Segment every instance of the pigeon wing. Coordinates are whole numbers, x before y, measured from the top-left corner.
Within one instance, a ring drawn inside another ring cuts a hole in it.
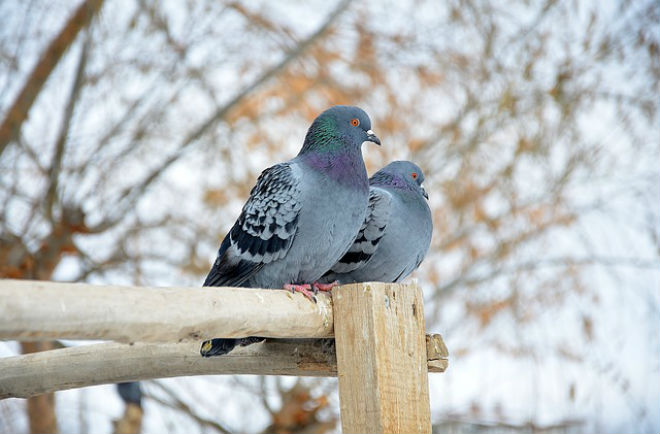
[[[371,187],[370,192],[366,216],[361,228],[355,240],[349,249],[339,261],[332,267],[331,271],[335,273],[348,273],[358,269],[368,262],[372,255],[376,252],[379,243],[385,233],[390,217],[390,213],[391,209],[390,205],[392,198],[389,192],[379,188]]]
[[[286,256],[296,234],[299,214],[301,209],[300,180],[295,174],[289,162],[270,167],[263,171],[251,193],[237,221],[223,241],[216,260],[203,286],[239,286],[266,264],[277,260]]]

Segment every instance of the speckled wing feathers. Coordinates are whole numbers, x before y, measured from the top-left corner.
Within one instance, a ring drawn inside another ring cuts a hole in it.
[[[216,260],[204,284],[205,286],[240,285],[254,273],[266,264],[284,257],[292,244],[296,232],[299,213],[301,208],[299,180],[295,176],[289,163],[282,163],[271,167],[263,171],[251,193],[238,219],[223,242]]]
[[[297,228],[298,215],[301,208],[299,182],[293,176],[290,165],[286,163],[277,165],[265,170],[260,176],[248,199],[238,220],[230,232],[231,244],[237,248],[242,258],[255,262],[268,263],[284,256],[289,249]]]

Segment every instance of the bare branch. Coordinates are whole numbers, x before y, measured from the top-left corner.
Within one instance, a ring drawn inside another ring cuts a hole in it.
[[[594,266],[634,268],[651,270],[660,268],[660,264],[657,260],[629,257],[590,256],[585,258],[562,257],[532,260],[518,263],[507,266],[503,265],[496,267],[490,271],[480,276],[472,276],[468,273],[462,274],[439,288],[438,293],[441,297],[445,297],[451,291],[461,286],[474,285],[486,282],[493,279],[498,276],[539,269],[544,268],[563,267],[580,266]],[[485,258],[479,263],[488,262],[494,262]]]
[[[53,39],[39,60],[16,99],[9,109],[5,118],[0,125],[0,155],[2,154],[8,143],[14,140],[43,86],[63,55],[76,38],[80,30],[88,25],[94,16],[101,8],[104,0],[84,0],[73,15],[69,19],[58,35]]]
[[[60,175],[64,151],[69,132],[71,122],[76,104],[78,100],[82,86],[83,78],[86,65],[89,45],[89,38],[85,38],[81,48],[74,79],[64,113],[62,122],[62,126],[55,145],[55,152],[48,173],[48,188],[46,192],[44,200],[46,217],[53,224],[53,208],[57,201],[58,180]]]
[[[311,35],[300,43],[292,50],[277,64],[263,73],[229,101],[222,106],[217,108],[203,123],[185,137],[178,147],[177,151],[163,161],[140,183],[124,190],[118,200],[117,212],[114,217],[103,222],[98,227],[105,231],[119,222],[127,209],[133,206],[135,202],[170,166],[181,158],[187,148],[194,143],[213,126],[222,119],[236,106],[255,90],[283,70],[293,61],[297,59],[313,44],[326,33],[332,24],[342,12],[346,11],[349,0],[342,0],[321,26]]]
[[[214,429],[222,433],[230,433],[230,431],[218,422],[203,417],[198,414],[187,404],[179,398],[177,393],[159,381],[151,381],[147,384],[154,386],[167,395],[172,402],[163,399],[147,391],[142,392],[144,396],[166,407],[182,412],[193,419],[202,426]]]

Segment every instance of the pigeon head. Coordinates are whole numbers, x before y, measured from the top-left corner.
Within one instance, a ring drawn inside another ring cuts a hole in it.
[[[322,152],[331,152],[346,149],[360,149],[363,142],[368,141],[381,145],[380,140],[371,130],[371,122],[369,116],[362,109],[352,106],[334,106],[321,113],[313,122],[307,133],[301,154],[311,151]]]
[[[428,199],[428,195],[422,185],[425,179],[424,174],[420,167],[409,161],[394,161],[378,171],[370,178],[370,184],[385,187],[390,187],[407,190],[419,193]]]

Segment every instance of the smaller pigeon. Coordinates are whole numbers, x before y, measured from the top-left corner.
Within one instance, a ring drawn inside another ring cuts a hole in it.
[[[432,221],[431,212],[427,202],[428,196],[422,185],[425,178],[421,169],[410,161],[395,161],[375,173],[370,179],[370,193],[366,217],[353,244],[345,255],[324,276],[322,281],[328,282],[336,280],[341,284],[367,281],[400,282],[420,265],[429,248],[432,234]]]

